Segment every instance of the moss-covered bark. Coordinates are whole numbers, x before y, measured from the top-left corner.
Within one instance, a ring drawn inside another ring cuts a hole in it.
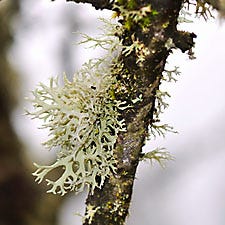
[[[191,49],[194,44],[193,39],[195,35],[190,33],[177,31],[177,20],[182,3],[181,0],[174,1],[174,0],[153,1],[135,0],[132,1],[122,0],[118,2],[118,15],[121,6],[127,10],[139,10],[150,5],[154,13],[149,15],[149,17],[138,23],[132,21],[126,22],[131,18],[124,16],[120,22],[125,28],[121,38],[124,46],[128,46],[132,44],[132,38],[144,43],[144,47],[148,48],[149,52],[142,64],[137,63],[137,55],[133,52],[127,56],[121,54],[121,64],[123,64],[123,71],[116,75],[118,82],[116,93],[117,98],[132,103],[132,99],[142,96],[142,101],[139,101],[130,108],[121,113],[126,122],[127,128],[127,132],[119,134],[115,150],[115,155],[117,159],[117,174],[112,174],[106,182],[101,190],[95,190],[93,195],[89,194],[86,203],[87,205],[85,225],[101,225],[105,224],[110,225],[120,225],[124,224],[128,211],[132,194],[132,190],[137,166],[139,162],[143,145],[148,134],[148,128],[153,122],[153,114],[155,110],[155,95],[156,91],[159,87],[167,58],[171,50],[166,47],[166,43],[170,37],[174,44],[184,52]]]

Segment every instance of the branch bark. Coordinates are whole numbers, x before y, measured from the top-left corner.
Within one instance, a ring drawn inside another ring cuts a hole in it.
[[[95,190],[93,195],[89,193],[86,203],[87,207],[86,212],[86,216],[92,210],[92,215],[84,221],[83,225],[123,225],[127,216],[131,198],[136,169],[139,162],[143,145],[148,134],[148,129],[153,121],[153,114],[155,110],[155,94],[161,82],[162,74],[167,58],[172,50],[165,48],[168,39],[171,38],[176,46],[183,52],[190,50],[194,44],[193,39],[196,35],[186,32],[178,31],[176,27],[179,13],[182,4],[182,0],[164,0],[160,1],[152,0],[135,0],[136,10],[151,4],[152,9],[158,12],[157,16],[151,18],[151,22],[148,28],[148,33],[137,24],[133,24],[130,30],[126,30],[121,37],[123,41],[123,46],[129,46],[132,41],[132,37],[141,41],[148,48],[150,53],[147,57],[142,66],[137,65],[137,57],[134,53],[127,56],[122,55],[121,60],[124,65],[124,71],[128,71],[129,77],[124,78],[118,73],[117,80],[124,86],[123,90],[132,90],[128,92],[116,94],[118,99],[129,101],[137,97],[141,94],[143,97],[143,101],[136,103],[134,108],[125,110],[122,115],[126,122],[127,126],[127,131],[119,135],[115,149],[115,156],[117,160],[117,174],[112,174],[106,182],[101,190]],[[129,1],[121,1],[125,9]],[[120,23],[125,24],[126,22],[123,18]]]
[[[113,3],[113,1],[107,0],[65,0],[68,2],[83,3],[88,3],[90,4],[98,10],[99,9],[103,10],[104,9],[112,9]],[[56,0],[51,0],[54,1]]]

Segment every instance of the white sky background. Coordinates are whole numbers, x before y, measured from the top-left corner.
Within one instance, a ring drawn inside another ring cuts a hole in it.
[[[184,25],[187,29],[197,34],[195,53],[198,59],[190,61],[185,54],[178,53],[170,58],[171,65],[179,66],[182,73],[177,82],[166,87],[172,97],[168,100],[170,106],[162,117],[164,122],[173,125],[179,134],[168,134],[166,139],[159,139],[147,144],[146,149],[152,149],[158,146],[167,148],[177,159],[173,162],[168,162],[165,171],[157,165],[153,167],[147,163],[141,163],[138,170],[128,225],[147,225],[151,224],[158,225],[225,225],[225,182],[224,178],[225,170],[225,76],[224,68],[225,54],[225,21],[211,20],[206,23],[201,19],[195,23]],[[82,49],[73,44],[78,41],[76,34],[71,33],[79,31],[96,34],[98,25],[97,16],[109,16],[107,12],[96,12],[88,5],[80,6],[60,0],[53,2],[47,1],[23,0],[24,4],[22,15],[26,22],[22,27],[18,27],[16,35],[16,44],[10,55],[11,60],[18,68],[22,75],[23,95],[27,96],[29,91],[35,88],[38,82],[46,82],[50,76],[60,75],[64,72],[76,70],[86,59],[96,56],[96,52]],[[41,124],[37,121],[32,121],[22,115],[24,105],[29,106],[23,101],[14,115],[14,119],[18,133],[25,143],[32,161],[41,162],[47,162],[54,155],[42,148],[40,143],[47,139],[47,133],[36,128]],[[81,224],[79,217],[74,216],[74,212],[81,210],[84,206],[85,193],[78,196],[70,194],[61,211],[59,225],[67,224],[74,225]],[[68,45],[72,53],[71,68],[64,68],[59,55],[62,50],[59,45],[63,43]],[[77,24],[81,24],[79,30],[73,30],[74,26],[68,28],[65,24],[72,18]]]

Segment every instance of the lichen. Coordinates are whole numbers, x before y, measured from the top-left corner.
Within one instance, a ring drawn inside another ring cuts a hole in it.
[[[126,56],[130,55],[133,51],[135,54],[137,59],[136,62],[138,65],[143,66],[143,62],[144,62],[146,58],[150,53],[149,49],[138,39],[136,39],[134,35],[131,36],[132,44],[128,46],[124,46],[123,49],[122,53]]]
[[[167,161],[170,160],[174,160],[174,157],[164,148],[157,148],[153,150],[143,154],[143,157],[142,155],[141,160],[150,160],[151,164],[155,163],[153,162],[158,162],[162,168],[165,168],[166,164]]]
[[[89,204],[88,204],[86,208],[86,213],[84,217],[83,218],[83,222],[86,221],[89,223],[87,224],[91,224],[91,223],[95,214],[100,208],[101,207],[95,207]]]
[[[213,12],[213,8],[212,5],[207,2],[208,1],[202,0],[186,0],[183,5],[183,9],[188,9],[184,11],[188,11],[187,10],[189,11],[191,7],[193,7],[195,8],[195,12],[196,16],[201,17],[203,17],[206,21],[211,17],[213,17],[212,10]]]
[[[124,66],[121,56],[128,57],[135,54],[136,63],[138,67],[143,67],[146,59],[150,53],[149,48],[137,37],[134,34],[130,36],[130,44],[123,45],[122,34],[129,29],[127,23],[132,22],[129,26],[134,24],[142,28],[143,32],[150,24],[150,20],[152,16],[156,16],[157,12],[148,5],[137,10],[135,1],[131,1],[127,8],[122,5],[116,5],[125,23],[117,23],[113,24],[103,19],[104,25],[103,34],[95,38],[83,34],[83,39],[80,43],[91,43],[91,47],[100,47],[106,51],[106,55],[101,58],[91,60],[84,64],[80,71],[75,74],[71,82],[64,76],[63,83],[61,86],[57,78],[51,78],[49,85],[40,83],[39,86],[33,93],[34,98],[32,100],[34,111],[26,111],[29,116],[43,120],[43,128],[49,129],[49,138],[44,144],[46,148],[51,149],[57,147],[56,161],[51,165],[46,166],[42,165],[34,164],[38,169],[33,173],[39,183],[46,179],[47,184],[51,186],[47,192],[64,195],[69,191],[82,192],[87,185],[92,194],[95,188],[101,188],[105,180],[112,173],[116,173],[116,161],[113,152],[119,132],[126,131],[125,121],[121,117],[121,113],[124,109],[131,108],[136,104],[142,103],[143,99],[142,93],[137,92],[135,89],[139,82],[135,74],[131,74]],[[156,118],[167,106],[163,99],[168,93],[157,90],[155,94],[156,104],[159,108],[156,111]],[[171,130],[170,126],[152,123],[150,127],[151,135],[164,135],[164,132]],[[50,172],[58,169],[61,168],[62,174],[55,180],[47,178]],[[136,81],[135,87],[129,84],[132,81]],[[122,102],[118,99],[127,99],[127,102]],[[122,94],[125,98],[120,98]]]
[[[134,27],[137,25],[141,27],[143,31],[146,31],[146,27],[147,29],[151,23],[152,18],[153,18],[158,15],[158,13],[154,8],[153,10],[150,4],[146,6],[142,7],[139,7],[137,2],[133,0],[132,1],[128,1],[127,4],[122,3],[121,1],[117,0],[116,2],[115,0],[115,5],[114,9],[117,13],[119,10],[119,14],[114,14],[114,16],[117,15],[123,18],[124,24],[123,22],[124,29],[128,30],[129,31]]]
[[[91,60],[84,64],[80,71],[75,74],[71,82],[64,76],[63,85],[60,85],[57,78],[51,78],[49,85],[40,83],[38,88],[32,92],[34,98],[31,100],[35,111],[26,111],[33,119],[36,118],[43,120],[43,124],[42,128],[48,129],[50,138],[44,144],[45,148],[51,149],[57,147],[58,149],[56,162],[51,165],[46,166],[34,164],[38,169],[33,173],[39,183],[52,171],[61,168],[63,172],[57,180],[46,179],[47,183],[51,187],[47,192],[63,195],[69,191],[81,192],[86,185],[92,194],[96,187],[101,188],[106,178],[112,173],[116,173],[116,160],[113,155],[113,150],[117,139],[118,133],[126,130],[124,121],[120,115],[120,111],[127,107],[124,103],[115,99],[112,94],[115,81],[115,77],[111,76],[111,69],[117,61],[118,50],[116,47],[117,41],[109,38],[106,40],[92,38],[92,42],[97,42],[103,47],[108,48],[108,52],[105,57],[98,59]],[[89,37],[85,36],[86,40]]]

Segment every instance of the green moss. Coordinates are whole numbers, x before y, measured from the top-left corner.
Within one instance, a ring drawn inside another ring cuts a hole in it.
[[[116,0],[116,4],[117,3],[120,5],[124,5],[126,1],[124,0]]]
[[[128,10],[133,10],[137,8],[137,4],[136,0],[128,0],[127,7]]]
[[[162,28],[164,28],[164,29],[168,27],[169,25],[169,21],[164,23],[163,22]]]
[[[144,17],[140,22],[140,24],[142,28],[142,30],[143,30],[148,27],[149,27],[149,26],[151,23],[151,18],[149,17]]]
[[[130,31],[134,24],[133,19],[130,17],[128,17],[125,22],[124,24],[124,28],[129,31]]]

